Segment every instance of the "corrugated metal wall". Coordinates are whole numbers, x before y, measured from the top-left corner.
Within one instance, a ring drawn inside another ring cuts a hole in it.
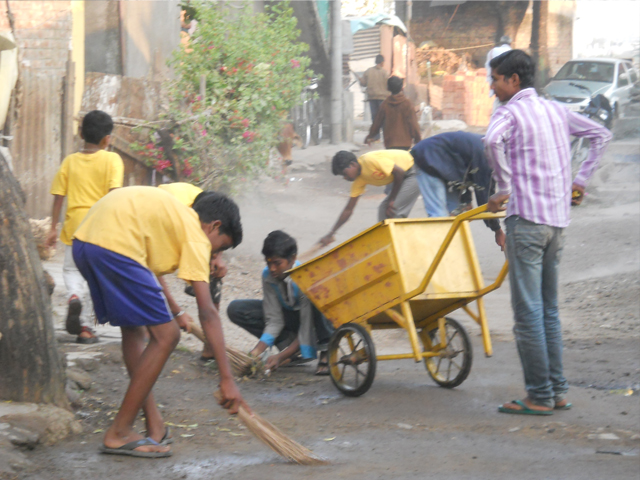
[[[363,59],[372,58],[381,53],[380,46],[380,26],[376,26],[372,28],[358,31],[353,37],[353,46],[354,48],[353,53],[350,54],[349,59],[353,61]]]
[[[62,160],[62,149],[61,134],[63,83],[64,77],[56,73],[36,72],[24,67],[20,74],[21,94],[18,99],[18,121],[13,131],[14,138],[11,144],[11,150],[14,161],[14,173],[26,195],[26,213],[33,218],[43,218],[51,214],[52,199],[49,193],[52,180]]]

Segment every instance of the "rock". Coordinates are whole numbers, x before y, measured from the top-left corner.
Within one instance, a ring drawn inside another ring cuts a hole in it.
[[[433,130],[437,132],[437,133],[441,133],[445,131],[452,131],[467,130],[468,128],[467,124],[461,120],[435,120],[432,125]]]
[[[413,426],[408,424],[403,423],[399,423],[397,424],[398,428],[400,428],[409,430],[413,429]]]
[[[510,431],[508,432],[512,433],[516,432],[520,430],[520,427],[515,427],[508,430]]]
[[[75,383],[68,379],[66,384],[65,389],[66,394],[69,401],[72,405],[79,405],[80,397],[80,393],[76,389]]]
[[[85,390],[90,390],[92,382],[91,376],[84,371],[74,368],[67,368],[66,372],[67,378],[76,384],[80,389]]]
[[[0,418],[0,439],[9,437],[2,434],[14,429],[24,430],[24,432],[17,431],[28,437],[27,432],[37,436],[41,444],[52,445],[65,438],[70,434],[78,434],[82,432],[82,425],[75,419],[75,415],[70,411],[51,405],[21,404],[10,404],[17,408],[13,409],[19,413],[5,415]],[[22,413],[26,410],[29,413]],[[10,428],[5,426],[10,424]]]
[[[619,440],[619,437],[613,433],[599,433],[597,434],[589,434],[588,437],[591,440]]]
[[[32,464],[23,453],[15,449],[6,449],[0,448],[0,478],[18,478],[14,476],[16,472],[22,470]]]
[[[6,435],[12,444],[18,447],[24,448],[32,451],[40,441],[41,436],[37,433],[26,429],[12,426],[10,428],[1,432],[2,435]]]
[[[97,359],[93,358],[76,358],[75,360],[75,364],[80,368],[88,372],[95,371],[98,367],[98,363]]]

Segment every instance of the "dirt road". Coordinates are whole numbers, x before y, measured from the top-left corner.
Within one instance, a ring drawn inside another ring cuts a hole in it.
[[[491,359],[483,357],[478,327],[465,320],[474,344],[474,364],[469,378],[455,390],[440,389],[430,379],[422,365],[407,361],[380,362],[373,386],[364,396],[354,399],[343,397],[326,377],[313,377],[314,365],[279,370],[270,378],[242,380],[241,390],[252,407],[296,439],[332,462],[324,467],[302,467],[284,463],[216,405],[210,396],[217,383],[216,370],[198,361],[197,341],[186,337],[168,363],[156,388],[156,397],[176,437],[172,458],[154,461],[98,455],[97,448],[128,382],[119,351],[117,331],[102,329],[103,343],[85,349],[68,342],[63,345],[73,358],[96,355],[99,360],[91,372],[95,385],[83,394],[77,416],[83,422],[84,433],[52,448],[38,447],[30,456],[33,466],[16,477],[24,480],[127,479],[149,478],[166,479],[350,479],[541,479],[637,478],[640,465],[640,402],[640,321],[640,139],[630,138],[613,141],[581,207],[574,209],[561,267],[561,309],[565,342],[565,372],[571,384],[569,398],[575,408],[546,417],[524,417],[497,414],[497,405],[523,396],[522,374],[511,332],[512,324],[508,285],[486,298],[495,353]],[[253,185],[240,200],[245,236],[244,244],[229,255],[230,273],[225,283],[223,305],[234,298],[260,298],[260,246],[268,231],[281,228],[294,235],[303,251],[329,230],[347,199],[349,183],[331,175],[328,160],[335,150],[325,145],[294,153],[294,164],[285,182],[268,179]],[[485,279],[494,278],[503,260],[490,232],[480,223],[472,227]],[[380,189],[373,189],[360,201],[353,219],[339,233],[340,242],[375,222],[377,206],[383,197]],[[408,345],[401,330],[373,335],[378,351],[407,351]],[[224,320],[227,342],[245,349],[254,341]],[[55,311],[61,323],[65,309],[62,282],[54,295]],[[183,296],[180,301],[195,315],[193,301]],[[412,216],[424,216],[423,206],[417,204]],[[55,272],[59,259],[47,267]],[[60,332],[60,338],[69,342],[72,338]],[[174,291],[182,289],[176,279]]]

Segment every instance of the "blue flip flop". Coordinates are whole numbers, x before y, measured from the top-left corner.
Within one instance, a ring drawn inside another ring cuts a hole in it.
[[[161,445],[166,445],[173,444],[174,442],[174,438],[169,436],[170,434],[170,430],[169,426],[165,426],[165,433],[160,442]]]
[[[514,409],[505,407],[504,404],[497,408],[500,413],[528,415],[546,416],[554,414],[552,410],[535,410],[528,407],[523,401],[519,400],[513,400],[511,403],[515,404],[521,407],[521,409]]]
[[[147,438],[142,439],[130,442],[117,448],[111,448],[107,447],[103,444],[99,449],[101,453],[147,458],[164,458],[172,455],[172,451],[162,452],[147,452],[134,450],[136,448],[142,446],[157,446],[161,445],[152,439],[147,437]]]

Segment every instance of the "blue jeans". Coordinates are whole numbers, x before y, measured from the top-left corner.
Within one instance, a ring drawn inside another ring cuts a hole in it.
[[[428,174],[416,166],[417,170],[417,179],[420,192],[423,198],[425,209],[429,217],[444,217],[449,216],[451,211],[455,210],[459,205],[459,198],[457,193],[448,191],[445,181],[441,179]]]
[[[568,389],[568,383],[563,375],[562,358],[562,338],[561,325],[558,310],[558,268],[564,241],[563,229],[534,223],[515,215],[506,218],[506,248],[510,272],[509,276],[515,324],[514,331],[517,347],[524,373],[525,387],[529,398],[534,404],[550,407],[563,399]]]

